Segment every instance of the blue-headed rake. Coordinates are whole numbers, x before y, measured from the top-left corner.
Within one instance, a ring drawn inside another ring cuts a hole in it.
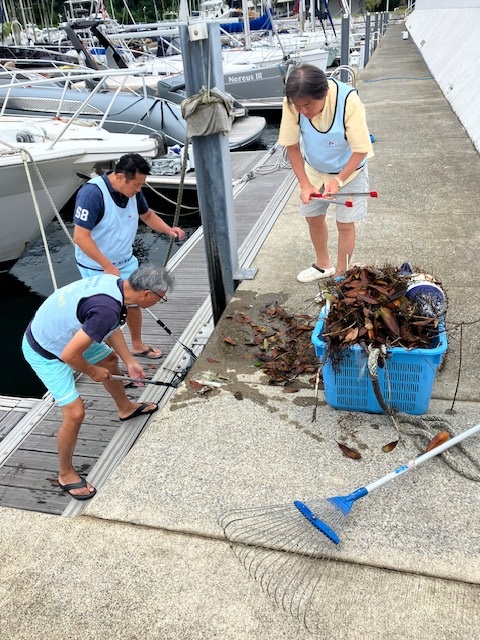
[[[374,490],[434,457],[458,443],[480,431],[480,423],[439,445],[407,463],[401,465],[394,471],[365,486],[357,489],[348,495],[327,498],[325,502],[334,507],[333,515],[336,511],[341,519],[349,514],[356,501],[368,495]],[[316,507],[314,511],[302,501],[294,501],[294,505],[307,521],[327,538],[336,544],[340,544],[340,533],[331,520],[332,512],[329,508],[329,517],[324,517],[321,510]]]
[[[313,597],[323,576],[322,568],[341,542],[341,529],[356,502],[390,481],[402,475],[480,431],[480,423],[439,445],[377,480],[346,495],[302,501],[296,500],[288,504],[265,507],[255,507],[228,511],[220,516],[219,522],[236,556],[249,573],[278,605],[306,626],[310,627],[308,618]],[[319,564],[318,560],[324,560],[323,565]]]

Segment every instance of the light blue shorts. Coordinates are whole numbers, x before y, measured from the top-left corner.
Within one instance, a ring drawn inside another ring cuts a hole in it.
[[[37,375],[54,398],[58,406],[64,406],[71,403],[79,397],[75,384],[73,368],[58,359],[49,360],[36,352],[32,349],[24,335],[22,343],[22,350],[25,358]],[[112,353],[112,350],[106,343],[93,343],[82,355],[89,364],[96,364],[107,357]]]
[[[118,267],[120,272],[120,276],[123,280],[127,280],[130,275],[137,269],[139,265],[138,260],[133,254],[130,259],[126,263],[120,267]],[[82,278],[86,278],[96,276],[103,273],[103,271],[100,271],[83,267],[77,264],[77,266],[82,276]],[[139,305],[127,305],[132,307],[136,307]]]
[[[350,199],[353,203],[353,207],[347,207],[340,204],[336,205],[336,218],[337,222],[344,223],[357,222],[365,218],[367,214],[367,200],[368,196],[342,196],[342,191],[347,193],[356,192],[368,192],[369,181],[368,178],[368,168],[366,164],[354,178],[345,185],[334,198],[340,202],[345,202]],[[307,217],[316,217],[321,215],[325,216],[329,205],[332,204],[328,200],[319,198],[312,198],[309,204],[300,203],[300,215]],[[324,185],[314,185],[318,188]]]
[[[123,280],[127,280],[130,275],[138,268],[138,261],[136,257],[132,255],[129,260],[118,268],[120,272],[120,276]],[[97,270],[88,268],[80,266],[77,262],[77,267],[79,270],[82,278],[97,276],[103,274],[103,270]]]

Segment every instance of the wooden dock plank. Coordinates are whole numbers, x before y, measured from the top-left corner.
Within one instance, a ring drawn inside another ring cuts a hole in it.
[[[58,477],[58,457],[56,453],[52,453],[33,451],[33,452],[23,449],[17,449],[8,460],[4,467],[16,467],[25,468],[33,470],[48,471],[54,477]],[[72,460],[75,467],[81,474],[87,474],[98,459],[98,456],[88,458],[77,454],[77,449]]]
[[[0,502],[3,507],[17,508],[46,513],[53,515],[61,515],[70,501],[70,497],[64,492],[58,489],[50,491],[46,491],[29,488],[15,487],[0,487]]]
[[[27,469],[19,467],[4,467],[0,467],[0,496],[3,490],[1,487],[7,487],[34,488],[43,491],[57,491],[58,481],[56,474],[49,474],[49,471]]]
[[[38,435],[36,429],[17,450],[20,451],[30,452],[34,454],[38,452],[57,454],[57,442],[55,436]],[[78,438],[75,449],[76,454],[83,457],[95,457],[105,449],[106,445],[105,440],[93,439],[95,440],[83,438],[83,431]]]
[[[99,413],[88,415],[88,420],[86,419],[82,425],[81,430],[81,437],[85,440],[98,440],[108,443],[118,430],[119,426],[118,421],[108,426],[103,424],[106,420],[106,415],[101,417]],[[35,435],[38,436],[56,437],[59,425],[59,422],[41,421],[35,429]]]

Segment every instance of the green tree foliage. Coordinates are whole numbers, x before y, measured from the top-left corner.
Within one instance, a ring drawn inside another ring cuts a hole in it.
[[[66,14],[63,0],[23,0],[23,7],[29,7],[27,22],[33,13],[34,22],[40,27],[56,25],[66,19]],[[129,11],[136,22],[151,21],[161,20],[164,13],[172,9],[178,8],[178,1],[172,0],[128,0],[127,4]],[[106,11],[111,17],[113,5],[114,15],[119,22],[126,23],[132,23],[130,16],[125,7],[125,3],[121,0],[103,0]],[[9,18],[15,17],[23,23],[23,15],[18,0],[5,0]],[[91,4],[89,0],[85,0],[84,6],[89,10]],[[98,1],[93,6],[98,8]],[[49,25],[43,24],[48,19]]]

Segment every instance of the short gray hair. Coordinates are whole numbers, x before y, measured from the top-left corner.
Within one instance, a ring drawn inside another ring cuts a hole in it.
[[[173,286],[173,276],[162,267],[151,264],[145,264],[136,269],[129,277],[128,280],[134,291],[150,290],[154,292],[171,290]]]

